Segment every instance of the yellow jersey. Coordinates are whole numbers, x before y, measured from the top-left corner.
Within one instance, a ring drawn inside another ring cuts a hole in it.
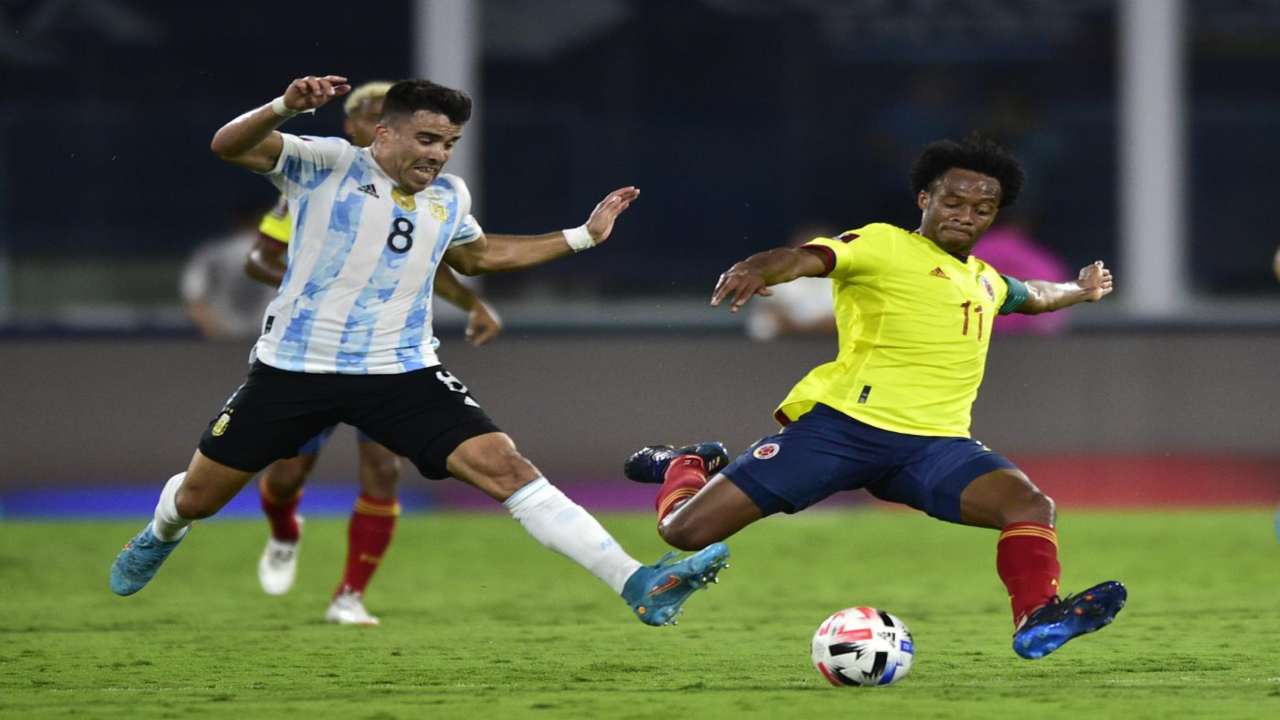
[[[287,198],[281,195],[274,207],[265,215],[259,225],[259,232],[264,235],[286,244],[290,242],[292,231],[292,220],[288,205]]]
[[[797,419],[820,402],[860,421],[885,430],[919,436],[969,437],[972,405],[983,377],[993,318],[998,311],[1009,312],[1025,299],[1025,288],[1020,282],[1002,277],[994,268],[972,255],[962,262],[924,236],[887,224],[873,224],[830,238],[817,238],[803,246],[823,256],[832,281],[839,350],[836,360],[816,367],[796,385],[778,408],[776,416],[783,424]],[[1015,297],[1010,299],[1010,282],[1015,286]]]

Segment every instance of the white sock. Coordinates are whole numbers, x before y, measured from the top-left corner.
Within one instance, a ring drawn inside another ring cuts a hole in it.
[[[629,556],[596,519],[541,476],[514,492],[503,504],[520,524],[543,545],[572,559],[608,585],[619,595],[628,579],[642,564]]]
[[[191,521],[180,516],[176,504],[176,495],[186,476],[185,472],[172,476],[168,481],[162,491],[154,513],[153,533],[160,541],[171,542],[177,540],[184,536]]]

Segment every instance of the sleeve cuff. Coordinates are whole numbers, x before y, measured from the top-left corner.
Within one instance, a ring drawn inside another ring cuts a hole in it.
[[[290,143],[297,141],[296,137],[288,133],[281,132],[282,142],[281,152],[272,168],[262,175],[279,175],[282,171],[286,158],[290,153]]]
[[[1026,285],[1021,281],[1012,277],[1002,274],[1001,277],[1006,283],[1008,290],[1005,301],[1001,306],[998,312],[1000,315],[1004,315],[1014,313],[1025,303],[1028,298],[1028,290]]]
[[[836,263],[836,257],[834,251],[827,247],[820,245],[803,245],[799,249],[804,251],[808,251],[817,255],[822,259],[825,269],[820,277],[826,277],[835,269]]]

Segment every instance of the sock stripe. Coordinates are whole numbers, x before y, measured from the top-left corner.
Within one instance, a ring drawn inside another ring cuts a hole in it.
[[[1019,537],[1034,537],[1049,541],[1056,546],[1058,546],[1058,541],[1056,533],[1027,528],[1008,531],[1001,534],[999,540],[1002,541],[1008,538]]]
[[[388,504],[374,501],[369,501],[363,498],[358,498],[354,507],[354,511],[359,514],[380,517],[398,517],[401,511],[401,507],[398,501],[392,501]]]
[[[1030,527],[1025,527],[1021,528],[1013,528],[1005,530],[1001,535],[1024,534],[1039,534],[1049,536],[1056,536],[1057,534],[1055,530],[1050,529]]]
[[[674,491],[663,500],[658,511],[659,518],[663,518],[674,503],[691,498],[698,493],[699,488],[682,488]]]
[[[1055,531],[1037,528],[1017,528],[1015,529],[1005,530],[1002,534],[1002,536],[1023,534],[1034,534],[1052,537],[1056,537],[1057,533]]]
[[[1001,539],[1008,537],[1023,536],[1036,536],[1056,540],[1057,536],[1056,533],[1033,529],[1020,529],[1007,531],[1001,534]]]

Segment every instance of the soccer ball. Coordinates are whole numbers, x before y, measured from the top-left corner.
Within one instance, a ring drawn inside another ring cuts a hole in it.
[[[907,676],[912,665],[914,653],[912,637],[908,628],[895,616],[882,610],[866,607],[852,607],[834,613],[821,624],[812,640],[812,661],[819,672],[834,686],[885,686],[900,681]]]

